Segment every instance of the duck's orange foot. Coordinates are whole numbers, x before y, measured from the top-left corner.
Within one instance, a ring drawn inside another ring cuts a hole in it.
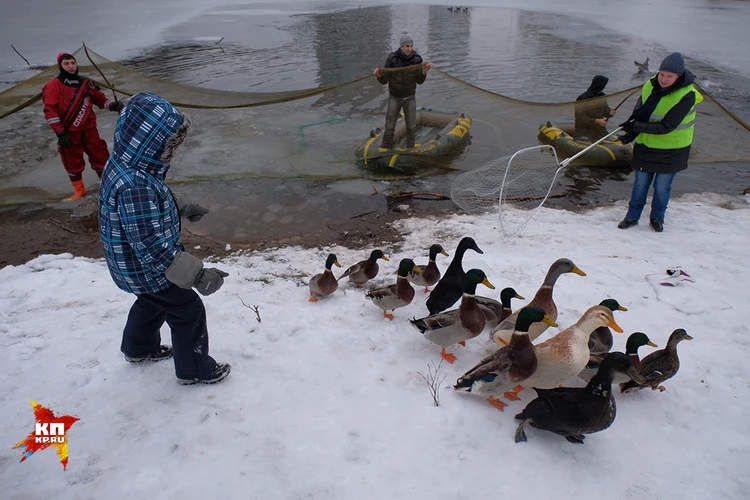
[[[424,288],[424,293],[426,293],[430,292],[429,288],[427,287]]]
[[[309,299],[310,302],[316,302],[320,299],[314,297],[311,295]]]
[[[667,389],[663,386],[661,385],[655,388],[652,387],[652,390],[660,390],[658,391],[663,392]]]
[[[518,396],[518,392],[519,392],[524,389],[523,388],[520,384],[510,391],[505,392],[504,395],[508,400],[516,401],[521,399]]]
[[[447,352],[445,348],[442,348],[441,354],[442,358],[448,362],[448,363],[452,364],[457,360],[456,356],[452,354]]]
[[[356,283],[356,287],[359,288],[364,288],[364,286],[362,284],[358,283]]]
[[[391,314],[390,314],[385,311],[383,313],[384,317],[388,318],[389,320],[393,320],[394,318],[395,317]]]
[[[464,347],[466,346],[466,342],[465,341],[461,341],[459,342],[458,343],[458,344]]]
[[[505,406],[506,408],[507,404],[491,395],[488,399],[489,404],[503,413]]]

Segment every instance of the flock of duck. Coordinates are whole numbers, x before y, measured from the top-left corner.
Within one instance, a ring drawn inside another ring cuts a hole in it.
[[[544,342],[533,344],[550,326],[557,327],[558,310],[553,297],[554,285],[561,275],[569,273],[586,276],[570,259],[562,258],[554,262],[533,299],[525,307],[512,312],[511,299],[525,300],[511,287],[503,289],[499,301],[475,294],[479,285],[495,289],[481,269],[463,270],[462,259],[467,250],[483,253],[471,236],[460,241],[448,269],[442,275],[435,262],[438,254],[449,256],[442,246],[435,244],[430,247],[428,264],[418,266],[408,257],[399,261],[397,283],[368,291],[365,296],[382,310],[385,317],[391,320],[395,317],[387,312],[410,305],[415,295],[413,284],[428,290],[435,285],[426,302],[430,315],[409,321],[429,341],[441,347],[441,357],[451,364],[457,359],[447,348],[478,337],[486,327],[498,348],[457,379],[454,389],[486,397],[491,405],[501,411],[508,405],[500,399],[519,400],[518,392],[532,387],[538,395],[514,418],[522,420],[515,433],[515,442],[526,441],[525,429],[528,425],[564,436],[570,442],[583,443],[584,435],[607,429],[615,419],[616,407],[611,385],[618,379],[621,394],[648,388],[664,391],[662,383],[676,374],[679,368],[677,343],[693,338],[682,328],[672,332],[664,349],[653,352],[641,360],[637,350],[643,346],[657,347],[644,332],[636,332],[628,337],[625,353],[612,352],[613,336],[610,328],[623,333],[614,318],[613,311],[628,311],[614,299],[606,299],[586,311],[577,322]],[[367,259],[352,265],[338,279],[332,274],[332,266],[341,267],[334,253],[327,257],[324,273],[313,276],[309,283],[310,301],[314,302],[336,292],[340,279],[347,278],[359,289],[379,274],[378,260],[389,260],[381,250],[374,250]],[[577,376],[588,382],[585,387],[562,387],[563,382]],[[448,309],[460,300],[458,309]]]

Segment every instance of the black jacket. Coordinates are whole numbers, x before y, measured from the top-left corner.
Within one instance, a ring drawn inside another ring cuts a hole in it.
[[[418,66],[410,70],[392,71],[384,71],[378,79],[381,84],[388,84],[389,93],[394,97],[405,98],[409,97],[415,94],[417,84],[421,84],[426,80],[426,75],[422,72],[422,68]],[[394,52],[390,53],[385,63],[384,68],[404,68],[415,65],[421,65],[423,61],[421,56],[414,51],[407,57],[400,48]]]
[[[601,75],[595,75],[589,88],[577,98],[575,109],[575,138],[587,138],[593,142],[605,136],[608,132],[606,128],[595,123],[595,120],[601,118],[609,118],[611,109],[605,99],[589,100],[606,96],[603,90],[608,82],[608,77]]]
[[[636,143],[633,149],[633,158],[632,166],[634,170],[659,173],[675,173],[687,169],[689,156],[691,147],[672,149],[655,149]],[[659,135],[671,132],[681,123],[696,103],[695,93],[691,92],[685,95],[681,101],[671,109],[660,122],[635,121],[634,132]],[[694,75],[686,70],[684,75],[665,93],[667,94],[691,84],[695,81]],[[655,91],[661,88],[655,75],[652,79]],[[640,97],[634,109],[634,116],[643,104]]]

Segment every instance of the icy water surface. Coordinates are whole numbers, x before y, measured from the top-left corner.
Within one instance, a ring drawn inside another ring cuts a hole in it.
[[[469,7],[467,12],[452,13],[443,5],[398,5],[341,9],[336,3],[325,4],[219,5],[160,30],[161,43],[129,55],[122,63],[145,73],[176,82],[224,90],[260,92],[302,89],[346,81],[368,74],[396,47],[399,33],[408,29],[420,54],[436,66],[476,86],[514,98],[550,102],[570,101],[586,89],[593,74],[603,73],[611,78],[607,90],[613,92],[642,83],[644,76],[636,74],[633,60],[650,56],[653,71],[666,53],[680,48],[626,35],[590,21],[590,16],[492,7]],[[388,208],[382,197],[371,196],[374,186],[380,191],[426,191],[447,193],[452,179],[462,170],[473,168],[493,157],[493,132],[479,123],[469,149],[452,167],[459,170],[426,169],[415,179],[361,168],[354,160],[354,149],[370,129],[382,124],[387,92],[377,84],[348,88],[310,100],[232,111],[189,110],[199,124],[187,150],[176,160],[171,173],[178,190],[197,197],[217,214],[199,229],[222,239],[239,239],[309,229],[311,224]],[[52,199],[67,192],[64,173],[55,154],[53,138],[46,140],[24,145],[22,156],[30,168],[4,164],[2,172],[13,171],[0,195],[4,205]],[[592,206],[627,197],[633,182],[630,172],[570,168],[561,183],[568,196],[550,203],[571,207]],[[744,75],[721,69],[722,61],[688,59],[688,65],[709,89],[743,119],[750,118],[750,83]],[[737,194],[737,185],[750,186],[747,165],[702,165],[679,174],[673,194],[708,191]],[[417,94],[418,104],[458,110],[477,108],[477,96],[430,74]],[[37,108],[7,120],[23,120],[31,137],[46,130]],[[99,113],[102,136],[111,139],[114,117]],[[705,10],[706,21],[727,17],[727,12]],[[730,23],[726,32],[735,37],[745,33]]]

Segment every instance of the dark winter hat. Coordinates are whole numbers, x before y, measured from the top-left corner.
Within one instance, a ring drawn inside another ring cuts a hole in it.
[[[62,52],[57,55],[57,63],[58,67],[61,67],[61,64],[64,59],[71,59],[75,60],[75,58],[72,54],[64,52]]]
[[[399,45],[400,47],[408,44],[413,44],[413,38],[406,32],[402,32],[402,33],[399,40]]]
[[[660,64],[659,71],[664,71],[674,73],[678,75],[682,75],[685,71],[685,63],[682,55],[678,52],[674,52],[666,57]]]

